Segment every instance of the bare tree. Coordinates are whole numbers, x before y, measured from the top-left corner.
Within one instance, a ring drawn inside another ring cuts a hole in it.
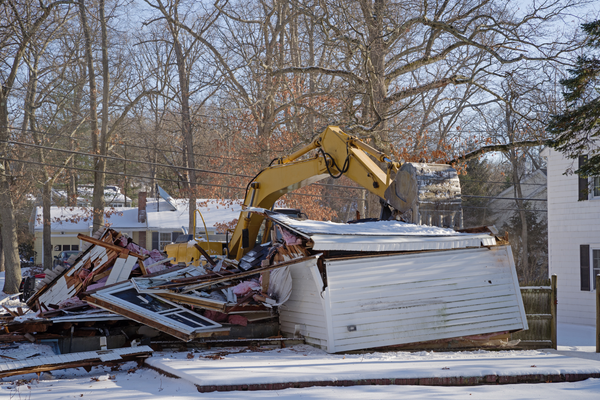
[[[11,159],[11,146],[7,143],[10,138],[10,119],[8,105],[23,58],[24,53],[31,41],[35,39],[44,23],[52,14],[54,9],[60,5],[70,3],[70,1],[60,1],[51,2],[46,5],[42,2],[22,4],[11,0],[5,0],[6,7],[2,7],[4,16],[8,29],[3,30],[5,36],[0,39],[5,45],[2,57],[7,69],[2,68],[2,88],[0,92],[0,153],[3,158]],[[2,220],[2,226],[1,230],[6,268],[6,278],[4,288],[4,293],[18,293],[21,278],[20,261],[18,251],[18,242],[13,203],[10,184],[11,176],[9,163],[5,161],[0,165],[0,216]],[[20,8],[27,6],[27,10]]]
[[[320,26],[328,48],[338,55],[339,65],[335,67],[321,65],[295,66],[272,71],[275,75],[295,73],[315,73],[333,76],[353,87],[353,96],[348,99],[348,111],[340,110],[340,122],[356,133],[371,137],[379,148],[387,149],[392,141],[402,139],[394,136],[394,118],[404,111],[411,110],[421,94],[446,88],[476,86],[487,92],[491,91],[481,79],[500,70],[503,65],[515,64],[527,60],[557,59],[568,50],[568,43],[559,37],[550,36],[542,29],[544,25],[560,17],[572,2],[555,1],[541,5],[533,4],[526,10],[515,13],[511,4],[489,0],[457,1],[414,1],[394,2],[387,0],[361,0],[345,2],[322,0],[316,2],[299,0],[296,5]]]
[[[89,79],[90,115],[92,147],[93,154],[98,155],[94,162],[94,186],[92,202],[93,212],[93,229],[97,230],[104,225],[105,202],[104,195],[104,189],[106,185],[106,157],[111,146],[111,142],[120,126],[126,119],[129,112],[145,97],[158,92],[152,88],[146,89],[143,84],[143,77],[133,77],[137,80],[133,82],[126,80],[130,77],[119,76],[115,82],[111,82],[111,73],[119,75],[127,66],[126,57],[122,54],[117,58],[118,62],[110,65],[109,49],[110,43],[108,32],[108,17],[105,11],[105,0],[100,0],[96,16],[100,24],[101,38],[100,44],[101,50],[102,102],[102,117],[100,130],[98,129],[97,92],[92,44],[92,29],[89,25],[87,15],[91,10],[84,5],[84,0],[80,0],[80,16],[86,44],[87,71]],[[124,81],[121,90],[117,91],[116,86]],[[111,120],[111,112],[115,114]]]

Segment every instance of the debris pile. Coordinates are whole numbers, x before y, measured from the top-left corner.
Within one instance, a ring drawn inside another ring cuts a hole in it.
[[[0,341],[64,337],[72,339],[79,336],[108,336],[121,331],[125,337],[119,345],[141,338],[156,343],[177,339],[184,342],[228,336],[233,340],[242,337],[302,337],[305,342],[323,348],[332,353],[380,347],[462,340],[473,346],[474,335],[508,343],[508,333],[528,328],[510,249],[506,242],[488,230],[469,233],[433,226],[414,225],[396,221],[357,221],[351,224],[312,221],[258,208],[246,208],[246,212],[260,215],[264,222],[254,245],[239,260],[210,255],[193,239],[186,244],[200,253],[187,263],[177,263],[156,250],[148,251],[111,228],[94,238],[78,236],[90,245],[70,267],[47,272],[38,290],[26,301],[33,313],[14,312],[2,324],[5,332]],[[257,321],[268,322],[275,331],[244,335],[258,326]]]
[[[107,335],[110,329],[121,328],[132,321],[187,342],[195,338],[228,335],[231,325],[246,326],[250,323],[274,319],[277,315],[277,308],[290,297],[292,285],[288,265],[297,259],[309,257],[308,252],[300,246],[283,244],[258,246],[240,261],[210,256],[196,243],[189,244],[201,249],[203,265],[199,267],[188,264],[175,264],[173,258],[167,258],[157,250],[148,251],[117,231],[108,228],[92,237],[78,235],[79,239],[90,245],[70,266],[45,271],[45,276],[26,300],[29,312],[20,308],[7,311],[0,321],[5,334],[0,337],[0,342],[23,339],[23,334],[30,335],[32,340],[71,336],[82,336]]]

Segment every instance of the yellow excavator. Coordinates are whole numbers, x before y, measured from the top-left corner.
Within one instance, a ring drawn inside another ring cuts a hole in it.
[[[346,134],[339,127],[329,126],[308,145],[289,155],[275,160],[248,184],[240,217],[227,248],[227,256],[239,260],[255,246],[264,218],[261,214],[244,210],[251,208],[271,209],[279,198],[288,193],[329,177],[337,178],[344,175],[380,198],[382,207],[380,219],[400,219],[411,223],[453,227],[462,227],[460,185],[456,171],[450,166],[443,164],[398,163],[391,160],[388,156],[357,138]],[[176,262],[198,261],[204,250],[215,248],[204,241],[197,241],[197,246],[181,243],[168,245],[165,249],[169,257],[175,257]],[[315,149],[315,156],[301,158]],[[385,171],[377,164],[385,165]]]

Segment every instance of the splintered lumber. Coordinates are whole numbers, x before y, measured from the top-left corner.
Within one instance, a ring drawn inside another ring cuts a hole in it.
[[[108,278],[107,277],[106,285],[108,285],[126,280],[128,279],[130,274],[133,267],[137,261],[136,257],[128,252],[122,252],[115,262]]]
[[[261,285],[261,289],[262,293],[267,293],[268,291],[269,284],[270,278],[270,271],[266,271],[261,273],[262,280]]]
[[[70,368],[87,367],[108,363],[119,363],[149,357],[153,351],[149,346],[134,347],[76,353],[72,353],[61,355],[40,357],[4,362],[0,362],[0,378],[16,375],[31,373],[37,373],[47,371]]]
[[[77,238],[95,245],[101,246],[108,249],[115,251],[119,253],[129,250],[120,246],[104,242],[104,241],[93,238],[82,234],[78,234]],[[129,255],[136,257],[139,259],[144,260],[145,257],[133,252],[129,252]]]
[[[228,308],[227,303],[225,302],[197,296],[168,292],[163,293],[156,293],[157,296],[169,300],[179,303],[200,307],[204,309],[212,310],[221,312],[226,313]]]
[[[288,261],[282,262],[271,266],[258,268],[251,270],[231,275],[224,277],[214,278],[210,278],[196,284],[192,284],[183,288],[184,291],[188,291],[198,289],[204,287],[213,285],[217,283],[227,282],[229,280],[242,278],[254,275],[260,273],[284,267],[309,260],[310,259],[318,259],[322,254],[318,254],[307,257],[299,258]]]
[[[196,243],[195,242],[194,246],[206,259],[213,267],[216,266],[216,263],[204,249]]]
[[[79,294],[91,284],[107,276],[107,285],[117,283],[128,279],[133,267],[138,260],[142,270],[145,274],[142,261],[144,257],[112,243],[114,236],[118,237],[115,232],[109,229],[105,232],[105,236],[100,239],[85,236],[80,234],[78,238],[92,244],[82,253],[71,267],[62,270],[46,271],[47,275],[41,288],[27,300],[28,306],[35,311],[50,304],[59,304],[63,301]]]

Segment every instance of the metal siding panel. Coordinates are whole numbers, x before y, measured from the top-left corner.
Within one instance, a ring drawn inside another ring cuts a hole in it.
[[[457,314],[449,315],[441,315],[430,313],[418,317],[393,319],[388,320],[381,318],[371,321],[366,321],[358,320],[354,324],[350,318],[348,325],[355,325],[358,331],[352,332],[347,332],[347,325],[336,325],[334,329],[337,338],[344,337],[351,338],[355,336],[366,336],[362,333],[368,331],[388,329],[398,333],[404,333],[411,336],[414,328],[424,329],[435,328],[441,322],[448,327],[461,326],[477,324],[494,321],[510,321],[509,324],[516,324],[520,323],[520,318],[514,314],[515,309],[504,309],[491,314],[487,311],[471,312],[466,315]]]
[[[480,291],[473,293],[460,293],[454,294],[451,292],[446,296],[437,296],[437,293],[430,293],[429,296],[422,294],[416,294],[414,297],[409,294],[398,298],[394,297],[389,297],[383,301],[376,299],[373,301],[363,301],[358,298],[354,301],[334,302],[336,310],[333,314],[336,315],[342,313],[342,310],[350,310],[350,312],[355,312],[359,311],[370,312],[386,309],[411,309],[438,305],[443,305],[446,307],[453,305],[457,306],[466,305],[471,301],[480,302],[484,305],[483,299],[494,299],[495,302],[500,301],[515,301],[514,291],[504,289],[498,290]]]
[[[375,343],[372,337],[366,337],[354,339],[336,340],[336,350],[339,352],[374,347],[390,346],[402,343],[412,343],[451,338],[472,335],[472,331],[488,327],[491,332],[498,332],[502,329],[507,326],[505,323],[495,324],[486,323],[486,326],[477,326],[461,327],[461,329],[448,329],[448,331],[441,334],[430,329],[421,331],[415,331],[413,336],[407,336],[403,337],[392,335],[380,335]],[[511,329],[519,329],[517,325],[512,325]]]
[[[487,302],[482,302],[477,300],[473,300],[468,302],[461,302],[445,304],[444,311],[446,316],[450,316],[484,310],[488,312],[494,311],[495,312],[509,309],[513,312],[519,312],[519,307],[517,302],[512,296],[499,304],[496,298],[492,299]],[[351,312],[350,308],[343,313],[340,312],[333,316],[334,324],[352,321],[359,323],[369,323],[390,317],[390,313],[394,311],[398,306],[394,308],[381,309],[377,311],[368,311],[366,315],[362,315],[363,310]],[[440,311],[439,304],[432,304],[417,307],[403,308],[403,312],[397,316],[396,320],[419,318],[429,315],[437,315]]]
[[[326,347],[328,334],[323,301],[310,269],[316,266],[316,259],[289,266],[292,279],[292,294],[289,300],[281,306],[279,311],[281,328],[282,332],[290,334],[294,334],[297,325],[301,326],[301,334],[306,337],[306,342]]]
[[[523,307],[515,276],[511,271],[512,265],[506,246],[489,249],[473,249],[342,260],[327,260],[326,264],[331,302],[335,351],[339,351],[440,339],[518,329],[526,327],[522,320]],[[347,325],[356,325],[358,329],[354,332],[348,332]]]
[[[427,279],[413,274],[405,274],[408,276],[389,277],[387,281],[383,284],[376,278],[365,279],[361,284],[356,281],[352,281],[336,282],[336,288],[340,289],[342,288],[346,289],[346,293],[339,293],[340,297],[336,297],[336,301],[343,301],[354,298],[350,291],[355,288],[361,288],[361,299],[384,297],[391,295],[402,295],[404,290],[410,290],[410,295],[423,293],[424,294],[430,293],[434,289],[439,296],[448,291],[462,291],[466,293],[483,290],[492,290],[498,287],[506,287],[506,285],[512,285],[513,281],[512,277],[508,274],[502,275],[497,274],[481,275],[481,279],[477,283],[477,276],[472,276],[473,279],[466,281],[457,277],[451,277],[441,280],[432,273],[430,278]],[[420,281],[411,281],[411,279],[420,279]],[[512,293],[515,289],[510,289]]]

